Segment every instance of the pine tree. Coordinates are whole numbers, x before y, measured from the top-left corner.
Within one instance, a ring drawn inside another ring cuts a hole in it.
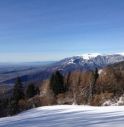
[[[65,91],[64,78],[62,74],[58,71],[56,71],[56,72],[52,74],[50,81],[50,86],[56,96],[57,95],[60,93],[66,92]]]
[[[34,84],[29,84],[26,91],[26,97],[29,98],[30,98],[36,95],[36,91],[37,92],[35,87]]]
[[[16,80],[13,90],[13,100],[17,102],[21,99],[23,99],[24,98],[23,85],[20,78],[18,77]]]
[[[18,104],[19,100],[24,99],[23,85],[20,78],[18,77],[16,80],[13,90],[13,95],[11,99],[9,101],[8,109],[8,113],[9,115],[13,115],[19,112],[20,110],[19,105]]]
[[[8,115],[10,115],[10,116],[18,113],[19,112],[19,108],[18,104],[16,100],[10,99],[9,102],[7,109],[8,107]]]

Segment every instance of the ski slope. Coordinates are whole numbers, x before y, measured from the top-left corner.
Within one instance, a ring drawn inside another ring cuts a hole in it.
[[[0,119],[0,127],[124,127],[124,107],[119,106],[105,107],[92,107],[88,106],[66,105],[62,106],[58,105],[60,106],[48,106],[32,109],[22,113],[16,116],[3,118]]]

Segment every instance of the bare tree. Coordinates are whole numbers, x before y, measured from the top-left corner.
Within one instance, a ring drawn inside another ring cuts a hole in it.
[[[89,102],[90,104],[92,100],[95,93],[96,87],[96,82],[99,76],[97,67],[94,72],[93,70],[91,73],[91,74],[89,88]]]

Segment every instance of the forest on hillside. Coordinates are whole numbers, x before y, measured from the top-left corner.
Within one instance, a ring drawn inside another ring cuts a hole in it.
[[[36,107],[50,105],[74,104],[81,105],[87,105],[99,106],[103,105],[106,101],[111,100],[117,101],[119,97],[123,96],[124,92],[124,62],[122,62],[117,64],[111,65],[102,69],[97,69],[89,71],[76,71],[70,72],[64,75],[58,70],[53,73],[50,78],[41,82],[39,86],[37,86],[33,83],[28,84],[25,88],[20,78],[18,77],[13,88],[11,96],[6,98],[1,98],[0,101],[0,117],[13,115],[23,111],[26,110]]]

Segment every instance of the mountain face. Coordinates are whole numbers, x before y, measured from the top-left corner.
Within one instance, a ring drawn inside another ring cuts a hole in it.
[[[76,70],[80,70],[84,71],[89,70],[94,70],[96,68],[102,68],[108,65],[109,65],[120,62],[124,61],[124,55],[122,54],[106,55],[101,55],[97,53],[93,54],[86,54],[81,56],[77,56],[64,59],[58,62],[51,67],[52,70],[61,70],[61,71],[66,73],[67,72]]]
[[[107,55],[103,55],[96,53],[92,53],[94,54],[86,54],[79,56],[77,56],[66,58],[62,60],[55,63],[49,64],[51,65],[43,66],[37,66],[36,69],[33,65],[34,68],[31,68],[31,69],[27,67],[28,69],[25,68],[24,71],[9,71],[8,74],[6,70],[5,74],[2,70],[2,73],[0,75],[0,85],[3,84],[10,84],[10,85],[14,83],[17,76],[21,77],[22,81],[27,84],[27,83],[32,82],[39,82],[44,80],[45,79],[49,78],[52,73],[57,70],[60,70],[63,74],[77,70],[85,71],[90,70],[94,70],[95,68],[99,68],[99,69],[112,64],[117,63],[124,61],[124,54],[117,54]],[[14,70],[16,70],[15,67]]]

